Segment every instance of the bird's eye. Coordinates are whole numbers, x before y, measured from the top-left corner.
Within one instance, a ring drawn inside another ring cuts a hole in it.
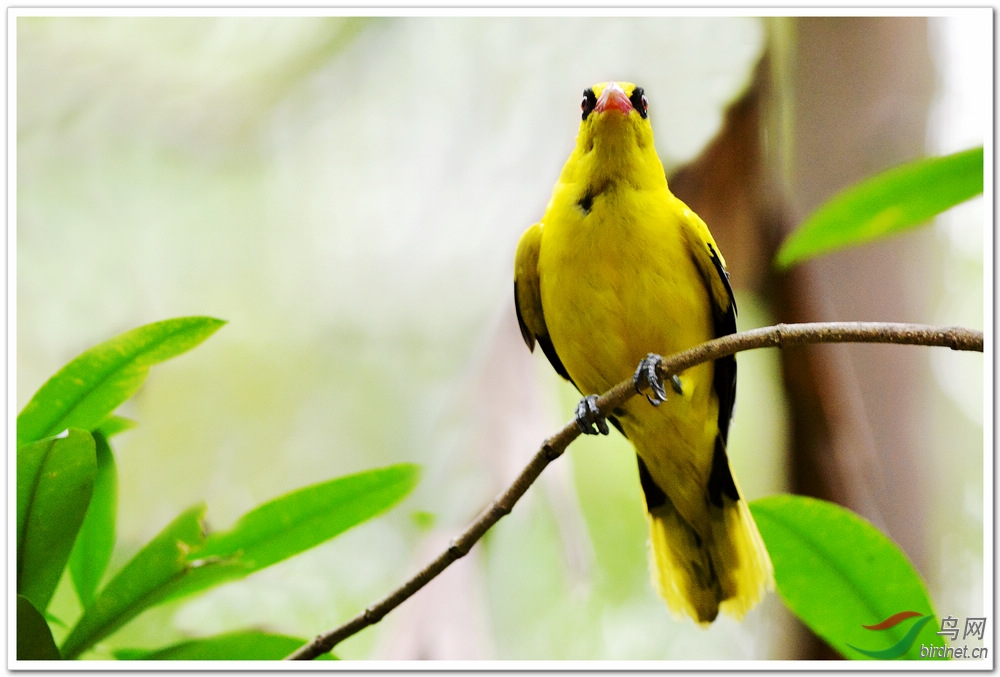
[[[594,109],[597,103],[597,99],[593,89],[589,88],[583,92],[583,96],[581,102],[582,118],[584,121]]]
[[[647,118],[648,102],[644,94],[643,88],[636,86],[630,97],[630,101],[635,109],[639,112],[642,118]]]

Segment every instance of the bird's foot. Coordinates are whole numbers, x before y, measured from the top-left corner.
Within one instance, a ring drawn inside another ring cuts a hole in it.
[[[633,380],[636,391],[642,395],[644,387],[652,388],[653,395],[645,395],[648,401],[654,406],[658,406],[667,400],[667,395],[663,381],[657,373],[657,367],[662,361],[662,356],[650,352],[640,363],[634,375]],[[672,375],[670,381],[673,391],[679,395],[683,394],[681,382],[677,375]]]
[[[597,399],[597,395],[588,395],[581,400],[578,404],[575,411],[575,419],[578,427],[582,433],[590,435],[604,434],[605,435],[609,434],[609,430],[605,416],[599,410],[596,403]]]

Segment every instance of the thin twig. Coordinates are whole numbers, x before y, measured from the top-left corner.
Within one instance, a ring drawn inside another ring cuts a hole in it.
[[[746,350],[768,347],[786,347],[816,343],[884,343],[949,347],[955,350],[983,352],[983,332],[959,327],[939,327],[912,324],[865,322],[829,322],[825,323],[783,324],[737,333],[713,340],[663,359],[658,368],[661,377],[666,379],[695,365]],[[447,549],[406,583],[341,626],[317,637],[286,658],[294,660],[312,659],[332,650],[338,643],[380,620],[457,560],[466,555],[477,541],[495,524],[508,513],[550,462],[559,457],[581,432],[573,420],[545,442],[511,485],[488,505],[467,529],[453,541]],[[637,394],[630,377],[599,397],[596,404],[601,411],[611,411]]]

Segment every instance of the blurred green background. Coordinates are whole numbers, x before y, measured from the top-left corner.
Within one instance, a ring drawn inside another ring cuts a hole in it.
[[[310,483],[389,463],[412,461],[425,466],[420,486],[400,508],[301,556],[199,597],[154,610],[105,641],[92,658],[125,646],[161,646],[182,638],[253,626],[306,638],[337,625],[392,589],[439,552],[519,470],[543,439],[568,420],[578,395],[521,342],[512,306],[512,258],[519,233],[540,217],[576,134],[580,91],[596,81],[627,78],[646,87],[659,153],[669,171],[695,158],[719,129],[726,106],[744,90],[765,47],[769,21],[750,17],[354,18],[17,18],[16,333],[18,410],[53,371],[84,349],[141,323],[201,313],[230,321],[202,348],[154,370],[145,388],[121,411],[140,425],[114,440],[120,475],[118,562],[123,561],[185,507],[205,498],[211,526],[220,529],[268,498]],[[634,459],[626,442],[615,437],[579,440],[471,554],[384,620],[338,647],[342,658],[562,659],[789,658],[797,656],[796,629],[774,594],[741,624],[724,617],[705,631],[672,619],[647,579],[646,534]],[[729,449],[745,495],[752,498],[785,490],[786,408],[775,351],[740,355],[740,389]],[[929,584],[942,613],[974,615],[983,573],[982,494],[936,497]],[[983,326],[982,200],[934,229],[945,283],[923,321]],[[962,442],[952,487],[982,486],[983,375],[935,353],[933,389],[946,412],[931,432],[946,447]],[[934,34],[942,110],[953,132],[964,80],[948,79],[970,47],[962,25],[942,22]],[[741,329],[772,322],[753,292],[737,288]],[[51,611],[72,619],[76,599],[64,581]],[[967,141],[929,130],[934,152],[955,150]],[[986,117],[966,123],[982,144]],[[963,510],[957,532],[941,511]]]

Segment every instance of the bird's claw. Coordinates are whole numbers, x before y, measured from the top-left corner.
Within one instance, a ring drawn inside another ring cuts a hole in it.
[[[672,389],[679,395],[683,395],[683,391],[681,381],[677,375],[672,375],[670,378]]]
[[[599,410],[596,403],[597,399],[597,395],[588,395],[581,400],[578,404],[575,411],[575,419],[578,427],[582,433],[590,435],[604,434],[605,435],[609,434],[609,430],[605,416]]]
[[[645,395],[648,401],[654,406],[658,406],[667,400],[667,395],[663,381],[657,373],[657,367],[662,361],[662,356],[650,352],[640,363],[634,375],[633,380],[636,391],[641,394],[646,385],[653,391],[653,395]],[[671,375],[670,381],[673,391],[679,395],[683,394],[681,382],[677,375]]]

